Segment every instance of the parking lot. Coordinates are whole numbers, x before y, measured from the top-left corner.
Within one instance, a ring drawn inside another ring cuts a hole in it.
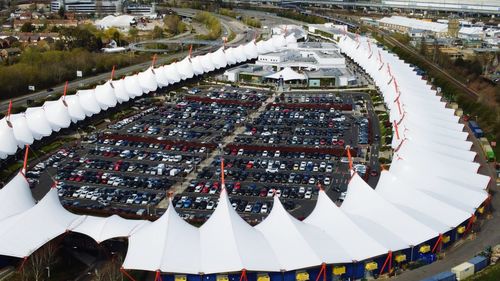
[[[374,116],[367,116],[366,103],[367,95],[359,94],[293,94],[277,96],[272,102],[265,105],[265,109],[255,118],[245,123],[243,131],[235,136],[233,141],[225,146],[222,155],[215,157],[209,166],[203,168],[197,175],[196,179],[191,180],[183,193],[175,196],[174,201],[179,212],[186,218],[198,219],[208,216],[217,204],[217,198],[220,191],[220,157],[224,158],[226,187],[231,197],[232,205],[244,218],[253,223],[261,221],[272,209],[272,197],[275,193],[291,213],[297,217],[305,217],[313,209],[320,186],[338,203],[343,200],[350,176],[348,170],[348,161],[345,149],[348,145],[355,157],[354,169],[365,178],[375,177],[379,174],[372,171],[365,164],[367,149],[378,133],[373,134],[372,124],[370,120]]]
[[[216,87],[197,89],[184,89],[174,102],[161,101],[151,102],[137,101],[132,107],[133,111],[120,120],[107,124],[95,133],[87,136],[77,143],[70,144],[32,168],[28,176],[37,194],[56,180],[62,204],[77,211],[115,213],[134,216],[161,215],[166,208],[168,191],[175,192],[173,203],[183,218],[196,223],[207,219],[216,207],[220,190],[220,158],[224,158],[226,186],[233,206],[250,223],[258,223],[272,210],[272,195],[279,196],[286,209],[299,218],[307,216],[314,207],[319,188],[323,188],[339,204],[344,199],[349,177],[346,147],[350,147],[355,160],[354,167],[362,176],[371,180],[378,176],[371,169],[367,151],[377,137],[369,111],[368,94],[301,93],[273,95],[264,91],[240,88]]]

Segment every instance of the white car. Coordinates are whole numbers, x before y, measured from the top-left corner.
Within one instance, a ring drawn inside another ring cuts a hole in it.
[[[268,208],[267,204],[264,204],[261,208],[260,212],[264,214],[266,214],[268,212]]]
[[[340,195],[338,200],[340,201],[344,201],[347,194],[347,192],[342,192]]]
[[[306,199],[310,199],[312,196],[312,192],[311,191],[307,191],[304,195],[305,200]]]
[[[331,181],[329,177],[325,177],[323,182],[325,186],[326,185],[330,185],[331,183]]]

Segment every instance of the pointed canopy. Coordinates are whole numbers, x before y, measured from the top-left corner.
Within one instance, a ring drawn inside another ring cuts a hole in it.
[[[92,90],[79,90],[76,95],[79,97],[79,103],[86,115],[88,117],[93,116],[92,115],[100,113],[101,109],[101,107],[97,101],[94,92],[93,88]]]
[[[43,107],[29,107],[25,112],[26,119],[30,130],[33,136],[36,140],[40,140],[43,136],[44,137],[48,136],[52,134],[52,128],[46,117]]]
[[[158,86],[153,68],[151,67],[146,70],[138,74],[138,80],[143,92],[144,93],[155,92]]]
[[[191,61],[189,57],[187,57],[185,58],[176,64],[176,68],[182,80],[189,79],[193,77],[194,75],[193,67]]]
[[[97,103],[98,103],[102,110],[105,110],[111,107],[115,107],[117,103],[117,100],[114,91],[114,89],[111,84],[110,81],[108,81],[102,85],[100,85],[96,86],[95,91],[95,95]]]
[[[145,270],[153,271],[160,270],[163,272],[177,272],[195,274],[200,273],[200,245],[199,230],[181,219],[170,202],[169,206],[164,214],[157,220],[152,223],[145,225],[132,234],[129,239],[129,247],[123,265],[124,269]]]
[[[225,188],[223,188],[219,199],[219,203],[212,215],[200,228],[202,272],[206,273],[227,272],[241,271],[243,269],[254,271],[277,271],[281,268],[270,244],[259,231],[247,224],[236,212],[232,207],[226,192]]]
[[[270,75],[266,76],[266,78],[274,79],[278,79],[283,78],[284,81],[297,80],[305,80],[306,78],[304,74],[299,73],[295,71],[291,68],[289,67],[285,67],[284,69],[280,71]]]
[[[143,90],[140,84],[139,85],[139,80],[137,75],[132,75],[124,78],[125,84],[126,89],[129,94],[131,99],[141,96],[143,94]]]
[[[114,89],[114,93],[116,97],[117,102],[120,103],[127,102],[130,98],[131,94],[129,93],[125,84],[125,80],[123,79],[118,79],[120,80],[115,80],[111,82]]]
[[[314,226],[322,230],[345,249],[350,257],[356,261],[360,261],[387,253],[388,249],[380,244],[372,238],[370,233],[367,233],[357,226],[328,196],[323,190],[320,189],[316,205],[312,212],[303,222]]]
[[[80,103],[79,96],[77,95],[67,95],[64,99],[66,103],[68,109],[68,113],[70,116],[73,123],[83,120],[86,118],[86,114],[83,108]]]
[[[18,146],[18,142],[15,137],[15,133],[14,132],[12,123],[8,122],[6,118],[5,117],[1,119],[0,120],[0,158],[6,158],[8,154],[9,155],[10,155],[14,154],[17,150]]]
[[[24,175],[19,171],[16,176],[7,183],[0,191],[0,222],[7,218],[21,213],[29,209],[35,205],[35,202],[32,196],[29,184],[26,179]]]
[[[61,97],[59,100],[53,101],[46,101],[43,106],[46,118],[52,128],[53,131],[57,132],[61,129],[68,128],[71,124],[71,118],[69,114],[67,105]]]
[[[33,207],[19,214],[4,219],[0,225],[0,255],[4,255],[21,258],[27,257],[48,242],[53,239],[78,225],[82,221],[83,217],[72,214],[63,208],[60,204],[56,189],[52,188],[44,197],[40,202]]]
[[[204,73],[205,72],[203,66],[201,62],[200,56],[195,56],[197,57],[192,57],[191,60],[193,71],[195,75],[200,75]]]

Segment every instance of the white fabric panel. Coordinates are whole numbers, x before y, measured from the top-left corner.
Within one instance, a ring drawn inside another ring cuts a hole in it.
[[[177,82],[181,81],[181,78],[175,66],[175,63],[170,64],[165,66],[164,65],[163,72],[170,84],[179,83]]]
[[[193,77],[194,76],[194,72],[193,67],[191,61],[189,57],[187,57],[185,58],[176,64],[176,68],[182,80],[189,79]]]
[[[79,90],[76,95],[77,95],[79,99],[79,103],[81,107],[85,113],[87,117],[100,113],[101,109],[101,107],[98,103],[93,89],[91,90]]]
[[[200,75],[204,73],[205,72],[202,64],[200,58],[200,56],[195,56],[197,57],[192,57],[191,60],[192,65],[194,74],[196,75]]]
[[[52,128],[53,131],[58,132],[60,129],[67,128],[71,125],[71,118],[69,114],[67,105],[62,96],[59,100],[53,101],[46,101],[43,106],[46,118]]]
[[[226,60],[228,64],[228,65],[232,65],[236,64],[237,59],[236,58],[234,54],[234,48],[228,48],[223,52],[225,52]]]
[[[347,195],[341,207],[341,208],[355,223],[379,242],[390,250],[395,251],[418,245],[428,240],[438,236],[439,233],[412,218],[384,199],[369,186],[355,173],[352,177],[348,185]]]
[[[8,154],[9,155],[15,154],[17,150],[19,142],[18,141],[15,137],[15,133],[13,129],[13,124],[7,121],[8,120],[4,117],[4,118],[0,119],[0,158],[6,158]]]
[[[247,43],[244,47],[244,51],[247,59],[256,59],[258,56],[257,48],[254,41],[252,40],[251,42]]]
[[[217,69],[223,68],[227,66],[227,61],[224,52],[224,47],[220,47],[216,52],[212,53],[211,52],[211,57],[214,67]]]
[[[30,130],[24,113],[19,113],[17,114],[11,114],[9,118],[10,118],[10,122],[12,126],[14,137],[16,140],[19,148],[24,148],[26,144],[31,145],[34,141],[34,139],[31,130]]]
[[[201,264],[200,263],[200,237],[198,228],[187,223],[180,218],[171,204],[169,206],[164,214],[157,220],[140,228],[130,236],[128,250],[123,265],[124,269],[146,270],[153,271],[160,270],[164,272],[178,272],[196,274],[200,273]]]
[[[102,110],[106,110],[111,107],[115,107],[117,103],[117,100],[115,95],[113,86],[111,85],[110,81],[108,81],[102,85],[100,85],[96,86],[94,94],[96,98],[97,103],[98,103]]]
[[[231,206],[226,191],[222,189],[218,206],[209,219],[199,228],[200,236],[202,272],[206,274],[220,272],[233,272],[245,269],[252,271],[278,271],[282,268],[272,250],[272,246],[257,229],[253,228],[242,219]]]
[[[266,219],[255,227],[258,230],[262,233],[276,254],[277,258],[281,265],[283,270],[292,270],[314,266],[323,263],[338,263],[351,262],[353,259],[338,243],[320,229],[312,225],[299,221],[288,213],[282,205],[277,196],[275,196],[272,210]]]
[[[40,140],[43,136],[44,137],[51,135],[52,129],[47,119],[43,107],[30,107],[25,111],[25,115],[27,120],[28,126],[33,136],[36,140]]]
[[[22,172],[18,172],[16,176],[7,183],[0,191],[0,224],[2,224],[1,221],[11,216],[19,214],[29,209],[35,205],[35,202],[32,196],[29,184],[26,179]]]
[[[154,71],[152,67],[151,67],[146,70],[142,72],[138,73],[138,80],[143,92],[143,93],[147,93],[156,91],[158,84],[156,80]]]
[[[136,231],[151,222],[144,220],[131,220],[122,218],[117,215],[113,215],[105,218],[99,217],[87,216],[85,220],[79,225],[71,231],[84,234],[90,237],[99,243],[109,239],[123,237],[128,237]]]
[[[415,219],[425,224],[440,233],[444,233],[452,229],[470,217],[470,213],[466,212],[444,202],[434,198],[416,189],[412,188],[407,185],[401,184],[396,177],[387,171],[382,171],[377,185],[376,192],[400,209]]]
[[[68,113],[70,116],[73,123],[83,120],[86,118],[86,114],[80,103],[80,101],[78,95],[68,95],[65,97],[65,101],[68,109]]]
[[[112,81],[112,85],[114,89],[114,93],[116,97],[117,102],[120,103],[126,102],[129,101],[131,95],[128,91],[124,79],[118,79],[120,80],[116,80]]]
[[[143,91],[141,85],[139,84],[138,77],[137,75],[132,75],[124,78],[125,86],[129,94],[131,99],[141,96],[143,93]]]
[[[297,41],[296,37],[292,34],[291,34],[287,36],[286,37],[285,39],[286,41],[287,46],[289,44],[293,44],[297,42]]]
[[[380,244],[370,236],[370,233],[366,233],[353,222],[327,195],[324,191],[320,190],[315,208],[312,212],[304,221],[306,223],[314,226],[320,229],[329,235],[330,237],[344,248],[352,259],[356,261],[360,261],[387,253],[388,249]]]
[[[215,67],[212,61],[211,57],[211,53],[207,53],[207,54],[200,56],[200,61],[202,66],[205,73],[208,72],[215,70]]]
[[[243,62],[247,60],[246,54],[245,54],[243,45],[239,45],[238,47],[234,47],[233,50],[233,55],[235,56],[237,64]]]
[[[0,224],[0,255],[4,255],[21,258],[27,257],[39,248],[51,240],[78,225],[82,221],[83,217],[72,214],[63,208],[60,204],[56,189],[52,188],[38,204],[20,214],[6,218]]]

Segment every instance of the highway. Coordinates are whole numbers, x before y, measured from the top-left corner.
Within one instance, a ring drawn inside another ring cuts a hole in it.
[[[237,35],[232,42],[228,42],[232,45],[237,45],[253,39],[254,35],[253,30],[231,18],[215,15],[222,21],[220,22],[228,35],[232,29]],[[37,100],[60,94],[62,94],[64,90],[64,83],[51,88],[54,90],[49,92],[45,89],[26,95],[12,99],[13,107],[26,106],[28,100]],[[74,90],[96,84],[102,83],[109,79],[111,74],[111,68],[108,73],[104,73],[89,77],[73,80],[68,83],[68,91]],[[118,77],[132,73],[141,71],[151,66],[151,61],[141,63],[137,64],[115,70],[115,77]],[[181,59],[188,55],[188,51],[183,51],[183,52],[172,54],[165,57],[161,57],[157,60],[156,65],[161,65],[173,59]],[[209,45],[197,49],[193,51],[193,55],[202,54],[212,50],[215,46]],[[6,113],[8,109],[9,100],[0,100],[0,112]],[[197,10],[184,9],[175,9],[183,13],[183,11],[193,17]],[[243,33],[245,29],[248,33]]]

